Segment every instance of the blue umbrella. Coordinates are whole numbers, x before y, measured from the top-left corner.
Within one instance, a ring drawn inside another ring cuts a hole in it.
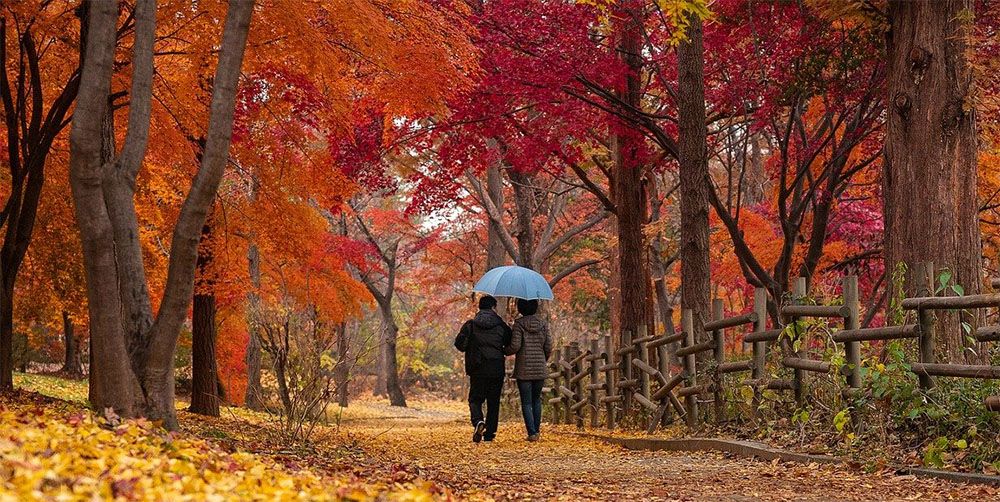
[[[540,274],[530,269],[518,266],[501,266],[490,270],[475,284],[474,291],[500,297],[511,297],[529,300],[534,299],[553,300],[553,293],[546,279]]]

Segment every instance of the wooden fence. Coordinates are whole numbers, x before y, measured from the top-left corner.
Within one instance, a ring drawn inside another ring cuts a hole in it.
[[[757,410],[764,391],[791,392],[799,405],[805,404],[806,372],[844,379],[848,394],[862,386],[861,342],[912,339],[917,345],[917,360],[910,362],[911,371],[917,375],[921,388],[933,388],[935,377],[1000,379],[1000,366],[939,363],[934,352],[936,323],[935,310],[971,310],[1000,307],[1000,293],[962,296],[934,296],[936,283],[933,264],[915,266],[911,277],[921,277],[916,297],[902,299],[902,310],[916,312],[916,324],[870,328],[860,328],[858,282],[856,276],[846,276],[842,282],[842,305],[809,305],[805,278],[796,279],[790,300],[778,308],[782,325],[768,329],[767,292],[761,287],[755,291],[752,310],[745,314],[725,318],[723,300],[715,299],[700,333],[695,333],[694,312],[683,309],[679,333],[649,334],[642,325],[635,334],[626,331],[620,344],[614,344],[610,334],[556,348],[549,364],[549,403],[552,407],[551,423],[585,425],[613,429],[625,417],[646,419],[648,433],[676,419],[683,419],[690,427],[700,425],[699,405],[711,403],[714,422],[726,421],[726,408],[723,376],[733,374],[737,385],[753,389],[752,410]],[[844,364],[835,366],[827,361],[809,359],[802,320],[825,319],[834,329],[832,342],[844,345]],[[749,357],[728,362],[725,349],[726,330],[740,330],[736,340],[750,349]],[[1000,325],[978,327],[972,335],[977,342],[1000,342]],[[772,378],[764,373],[769,356],[780,367],[790,369],[790,378]],[[986,398],[983,406],[992,411],[1000,411],[1000,395]],[[680,360],[679,372],[671,373],[672,357]],[[993,279],[993,288],[1000,288],[1000,280]],[[669,347],[679,345],[671,355]]]

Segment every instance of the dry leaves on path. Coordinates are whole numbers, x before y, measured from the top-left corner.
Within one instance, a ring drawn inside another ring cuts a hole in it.
[[[341,427],[340,440],[352,439],[368,454],[388,465],[407,465],[416,475],[443,485],[463,498],[509,500],[901,500],[992,499],[999,494],[993,487],[960,485],[939,481],[897,476],[890,473],[866,474],[848,469],[829,466],[759,462],[720,454],[631,451],[575,435],[575,428],[543,427],[543,441],[536,443],[526,442],[521,424],[503,423],[496,442],[475,444],[470,441],[471,428],[462,422],[436,423],[418,423],[380,420],[376,422]]]

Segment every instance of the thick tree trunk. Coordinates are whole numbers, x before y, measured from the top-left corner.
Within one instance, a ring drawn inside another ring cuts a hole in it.
[[[393,316],[391,303],[379,305],[379,315],[382,321],[382,338],[384,342],[382,351],[386,358],[381,362],[385,365],[383,369],[384,375],[386,392],[389,396],[389,405],[406,407],[406,398],[403,394],[403,390],[399,383],[399,366],[396,359],[396,341],[399,335],[399,328],[396,324],[396,320]]]
[[[62,367],[61,372],[73,377],[81,377],[83,373],[80,356],[78,343],[75,337],[74,323],[72,318],[68,312],[64,311],[62,313],[64,333],[64,345],[65,349],[64,360],[64,366]]]
[[[384,356],[384,376],[387,393],[392,406],[406,407],[405,397],[400,385],[398,371],[397,350],[398,327],[393,316],[391,302],[379,305],[384,341],[383,350]]]
[[[680,174],[681,245],[680,249],[681,271],[681,308],[694,311],[694,328],[699,343],[708,335],[701,330],[705,318],[710,312],[709,216],[709,191],[711,180],[708,172],[706,113],[704,98],[702,24],[700,18],[691,17],[686,39],[678,45],[679,154]],[[703,351],[698,358],[707,359],[708,353]]]
[[[88,9],[89,26],[78,103],[75,110],[70,139],[70,175],[77,222],[80,229],[86,277],[93,363],[91,377],[90,402],[97,409],[112,408],[121,415],[132,416],[139,414],[142,395],[137,378],[132,369],[124,335],[118,280],[108,280],[117,276],[112,226],[105,202],[102,187],[106,162],[102,155],[105,134],[104,129],[116,38],[117,2],[93,2]]]
[[[885,248],[886,269],[891,271],[898,263],[904,263],[911,271],[918,262],[933,262],[938,271],[946,268],[952,271],[954,282],[963,286],[967,295],[980,292],[982,276],[981,247],[977,210],[977,136],[974,107],[969,104],[973,99],[971,67],[966,59],[967,39],[972,27],[973,2],[969,0],[943,0],[919,2],[904,0],[892,0],[889,6],[891,29],[888,41],[889,62],[889,108],[885,157],[884,190]],[[965,354],[966,339],[955,315],[947,315],[937,330],[936,353],[943,360],[959,361]],[[908,292],[912,292],[919,281],[908,277]]]
[[[201,247],[200,245],[197,267],[201,280],[200,288],[194,293],[192,317],[192,391],[190,412],[211,416],[219,416],[220,397],[218,393],[218,377],[216,355],[216,299],[212,288],[215,282],[206,278],[212,259],[210,250],[206,249],[208,240],[211,236],[211,224],[205,224],[203,230]]]
[[[128,129],[122,151],[112,166],[102,159],[102,121],[106,114],[116,41],[117,1],[94,2],[90,8],[86,56],[70,139],[70,171],[72,192],[83,249],[94,356],[93,362],[98,380],[91,390],[92,405],[99,409],[110,407],[123,416],[143,415],[162,422],[168,428],[176,428],[173,364],[177,338],[192,298],[199,237],[224,172],[231,137],[235,97],[254,2],[231,2],[227,14],[215,79],[205,145],[200,167],[184,202],[173,233],[166,284],[156,319],[144,333],[136,334],[136,321],[143,319],[149,293],[135,293],[146,288],[140,258],[132,255],[140,251],[128,239],[116,243],[116,238],[138,235],[137,223],[126,213],[134,211],[134,182],[145,154],[149,128],[155,30],[155,1],[138,0],[135,7],[136,23]]]
[[[615,161],[613,166],[614,180],[613,193],[617,210],[618,262],[618,291],[621,306],[620,319],[620,329],[635,334],[639,326],[647,324],[651,311],[649,303],[650,280],[647,251],[644,241],[642,229],[647,217],[647,204],[642,185],[643,171],[641,156],[644,137],[638,130],[620,124],[613,139]],[[626,14],[619,29],[619,54],[627,68],[624,88],[619,90],[621,100],[633,109],[641,109],[642,38],[639,12]],[[633,5],[633,9],[642,9],[640,5]]]

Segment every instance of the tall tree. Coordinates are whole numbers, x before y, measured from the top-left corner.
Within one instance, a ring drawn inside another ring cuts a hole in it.
[[[177,339],[191,301],[200,235],[225,169],[232,131],[235,98],[253,7],[253,1],[232,1],[227,12],[213,87],[209,122],[201,165],[185,199],[173,232],[167,279],[159,309],[154,319],[138,238],[139,230],[135,211],[134,186],[147,149],[153,79],[153,45],[156,28],[156,5],[154,0],[138,0],[134,10],[136,22],[128,128],[122,148],[110,165],[102,161],[102,120],[107,111],[116,42],[117,2],[109,0],[92,4],[78,103],[71,129],[70,167],[71,185],[83,247],[96,379],[92,381],[91,405],[100,409],[108,407],[125,416],[141,415],[162,421],[167,428],[175,428],[173,360]]]
[[[711,273],[709,261],[709,192],[712,180],[709,176],[707,142],[706,109],[704,83],[704,54],[702,20],[693,14],[689,19],[686,38],[680,42],[677,51],[678,79],[678,133],[681,223],[680,227],[681,307],[703,315],[694,317],[695,333],[703,333],[701,322],[708,320],[701,317],[710,313],[710,299]]]
[[[937,269],[949,268],[955,282],[963,286],[968,294],[980,292],[982,277],[981,244],[978,222],[977,183],[977,137],[975,108],[971,104],[973,94],[971,69],[967,56],[967,42],[973,28],[973,0],[943,0],[924,2],[893,0],[889,2],[890,30],[888,40],[889,65],[888,92],[890,102],[885,150],[884,182],[885,256],[887,269],[904,262],[911,271],[918,262],[933,262]],[[966,338],[954,316],[937,335],[938,355],[955,359],[963,356]],[[907,280],[909,293],[920,287],[920,278]]]
[[[620,329],[635,334],[639,325],[647,325],[651,317],[648,247],[644,244],[643,227],[647,220],[647,201],[642,184],[644,164],[645,138],[639,130],[624,124],[616,117],[612,117],[613,145],[613,181],[612,190],[617,211],[617,225],[618,247],[616,252],[621,313]],[[620,11],[615,32],[618,56],[623,61],[624,79],[616,91],[618,100],[630,109],[641,110],[643,62],[642,51],[645,2],[628,1]]]
[[[190,412],[211,416],[219,416],[219,406],[222,395],[220,381],[218,376],[216,356],[216,340],[217,334],[216,317],[217,309],[215,292],[213,288],[215,282],[209,269],[212,259],[211,243],[213,222],[209,221],[203,227],[197,262],[196,277],[198,281],[193,299],[192,318],[192,358],[191,362],[192,374],[191,384],[192,390]]]

